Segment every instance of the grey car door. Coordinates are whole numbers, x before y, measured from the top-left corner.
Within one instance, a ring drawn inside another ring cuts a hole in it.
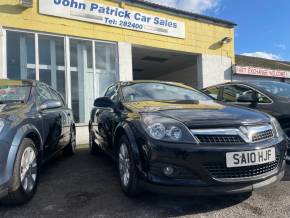
[[[62,107],[56,109],[56,111],[58,111],[61,117],[62,132],[61,135],[59,142],[60,149],[64,147],[69,143],[71,130],[72,116],[73,116],[71,111],[66,105],[63,99],[58,92],[50,88],[50,92],[51,90],[53,100],[56,100],[61,102],[62,103]]]
[[[42,121],[42,131],[44,146],[44,152],[45,158],[49,158],[52,155],[59,150],[59,141],[61,137],[62,131],[62,125],[61,116],[59,112],[59,109],[50,109],[40,110],[39,108],[39,113],[41,117]],[[48,100],[52,100],[53,98],[51,93],[49,89],[46,85],[38,85],[37,88],[37,92],[36,101],[38,106],[39,106],[44,103]]]

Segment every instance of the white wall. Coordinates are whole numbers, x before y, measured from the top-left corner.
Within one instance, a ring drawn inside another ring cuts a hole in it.
[[[84,145],[89,143],[89,136],[88,125],[81,125],[83,126],[76,124],[76,139],[77,145]]]
[[[193,87],[197,87],[197,74],[196,65],[193,65],[193,66],[173,72],[159,76],[153,79],[164,81],[180,82]]]
[[[119,55],[118,53],[119,61],[119,72],[120,80],[123,81],[129,81],[133,80],[133,73],[132,54],[132,45],[129,43],[124,42],[120,42],[118,43],[118,47]]]
[[[197,69],[198,73],[197,74],[198,88],[202,88],[217,84],[222,83],[229,81],[231,81],[232,69],[232,63],[230,57],[211,55],[199,55],[197,59]]]

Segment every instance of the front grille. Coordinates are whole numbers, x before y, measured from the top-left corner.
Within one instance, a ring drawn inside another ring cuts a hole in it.
[[[257,133],[252,136],[252,141],[255,142],[266,140],[274,137],[274,134],[272,129],[271,129]]]
[[[221,144],[240,144],[244,143],[244,141],[240,136],[236,135],[195,135],[198,139],[200,143],[204,143]]]
[[[275,161],[268,163],[263,164],[254,166],[250,166],[231,168],[227,168],[225,163],[221,162],[213,162],[204,164],[204,165],[211,175],[211,176],[215,178],[226,179],[242,178],[253,177],[259,176],[270,172],[276,169],[279,163],[279,157],[277,157]]]

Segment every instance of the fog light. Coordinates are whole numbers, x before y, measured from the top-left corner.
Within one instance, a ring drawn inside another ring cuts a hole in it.
[[[163,171],[166,176],[171,176],[174,172],[174,171],[173,167],[169,166],[166,166]]]

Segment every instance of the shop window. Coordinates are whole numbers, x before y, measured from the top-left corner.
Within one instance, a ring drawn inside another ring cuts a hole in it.
[[[96,73],[96,78],[95,82],[96,86],[96,96],[102,96],[108,87],[117,81],[117,60],[116,62],[117,56],[116,45],[114,44],[105,43],[101,42],[97,42],[95,43]]]
[[[60,92],[63,95],[64,99],[66,95],[65,90],[66,85],[65,82],[65,61],[64,42],[64,38],[60,37],[56,37],[43,35],[39,35],[39,43],[38,41],[39,47],[39,80],[46,83],[52,87]]]
[[[10,79],[31,79],[36,80],[35,61],[35,39],[34,34],[26,33],[11,31],[7,31],[6,36],[7,34],[7,77]]]
[[[37,33],[18,32],[13,30],[6,30],[7,52],[7,78],[12,79],[30,79],[34,80],[38,79],[47,84],[61,93],[65,99],[69,99],[68,105],[73,109],[74,116],[77,123],[88,123],[90,116],[90,111],[96,97],[103,96],[106,89],[118,79],[117,72],[117,49],[116,44],[101,42],[90,40],[84,40],[67,37],[55,36]],[[69,39],[69,46],[65,47],[65,39]],[[69,60],[71,66],[67,66],[65,60]],[[34,51],[37,44],[38,46],[38,52]],[[67,90],[70,90],[70,93],[66,93]],[[68,89],[65,87],[72,87]],[[68,47],[69,51],[66,50]]]

